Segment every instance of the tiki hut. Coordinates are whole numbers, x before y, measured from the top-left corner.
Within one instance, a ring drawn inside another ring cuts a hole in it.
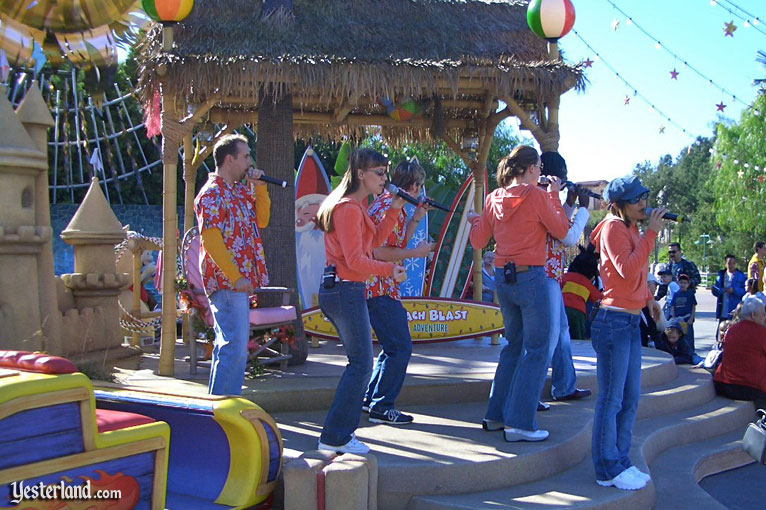
[[[193,220],[189,203],[194,195],[194,172],[211,148],[193,158],[192,133],[200,119],[220,124],[222,134],[249,123],[258,128],[257,164],[270,175],[287,180],[293,179],[292,137],[321,134],[333,136],[359,132],[366,126],[382,126],[384,135],[394,142],[431,137],[444,140],[472,168],[478,186],[483,186],[484,167],[495,128],[503,119],[516,115],[546,151],[558,148],[558,108],[560,94],[585,85],[580,67],[564,64],[555,46],[535,36],[526,25],[526,0],[263,0],[196,0],[191,16],[171,27],[153,26],[140,49],[140,85],[142,97],[150,112],[162,100],[163,159],[166,170],[165,249],[175,249],[175,217],[173,203],[178,144],[185,144],[184,178],[187,184],[187,229]],[[263,234],[274,282],[291,286],[295,281],[292,200],[274,200],[271,225]],[[382,104],[382,97],[396,103],[412,99],[422,111],[409,122],[396,121]],[[163,347],[173,339],[171,316],[163,327]],[[284,268],[276,267],[278,249]],[[172,357],[163,364],[172,371]],[[479,192],[475,209],[483,205]]]

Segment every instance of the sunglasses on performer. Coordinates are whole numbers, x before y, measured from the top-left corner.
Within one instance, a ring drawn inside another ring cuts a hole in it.
[[[630,204],[637,204],[639,201],[648,199],[649,193],[645,192],[640,195],[632,199],[626,201]]]

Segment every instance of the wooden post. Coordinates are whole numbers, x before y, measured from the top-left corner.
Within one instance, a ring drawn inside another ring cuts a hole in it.
[[[192,133],[190,132],[184,136],[183,144],[184,148],[183,171],[183,176],[185,185],[184,204],[184,228],[181,238],[194,226],[195,222],[193,204],[195,196],[195,188],[197,169],[193,165],[193,142]],[[196,338],[192,330],[190,316],[189,312],[182,315],[182,338],[184,341],[188,340],[190,348],[190,373],[195,374],[197,366]]]
[[[174,376],[174,365],[176,334],[176,288],[175,290],[178,222],[176,205],[177,199],[177,173],[179,140],[177,136],[178,132],[178,118],[172,98],[164,96],[162,103],[162,131],[163,135],[162,150],[163,172],[163,263],[164,267],[162,279],[162,324],[159,369],[159,375],[166,376]]]
[[[134,317],[141,317],[140,302],[140,297],[142,285],[141,278],[142,267],[141,256],[143,250],[138,250],[136,251],[131,251],[133,261],[132,268],[132,280],[133,284],[132,301],[132,313]],[[140,346],[140,332],[135,330],[132,334],[132,345],[136,346]]]

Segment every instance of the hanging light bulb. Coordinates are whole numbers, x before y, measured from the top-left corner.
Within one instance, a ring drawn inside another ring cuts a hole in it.
[[[209,143],[213,141],[215,137],[216,130],[214,124],[208,119],[201,124],[198,130],[197,135],[202,142]]]
[[[467,151],[471,152],[475,152],[478,148],[478,134],[475,129],[469,128],[464,128],[462,135],[462,148]]]

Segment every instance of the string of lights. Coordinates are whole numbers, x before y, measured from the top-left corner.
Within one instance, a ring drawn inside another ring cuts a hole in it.
[[[751,14],[729,0],[710,0],[711,6],[717,6],[722,8],[738,19],[742,21],[745,27],[751,27],[762,34],[766,35],[766,31],[759,27],[763,23],[756,15]],[[745,14],[743,15],[738,13],[737,10]],[[730,5],[728,6],[723,4],[725,3]]]
[[[663,44],[658,38],[654,36],[637,23],[633,18],[624,11],[611,0],[605,0],[614,8],[642,33],[650,39],[655,41],[655,45],[658,49],[662,49],[677,60],[683,63],[685,67],[689,69],[708,82],[712,86],[716,88],[726,95],[730,96],[732,100],[741,104],[746,107],[750,105],[717,83],[698,69],[690,64],[676,53]],[[719,111],[723,111],[719,105]]]
[[[693,134],[668,116],[656,106],[647,97],[642,94],[623,76],[610,64],[573,28],[572,32],[596,57],[603,64],[621,81],[630,89],[635,97],[637,97],[647,104],[652,110],[662,117],[666,121],[691,138],[695,138]],[[626,96],[625,105],[629,104],[630,98]],[[660,133],[664,132],[664,126],[659,127]]]

